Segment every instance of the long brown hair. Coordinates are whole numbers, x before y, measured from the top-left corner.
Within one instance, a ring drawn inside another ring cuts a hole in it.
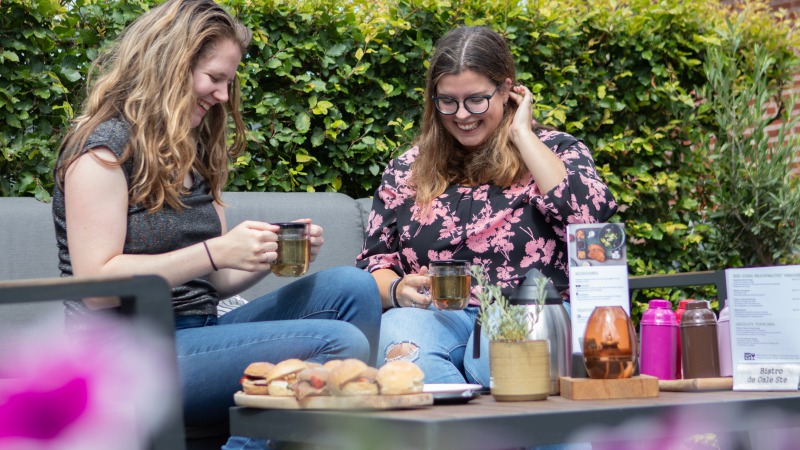
[[[509,138],[509,126],[516,110],[516,105],[509,101],[505,106],[501,122],[497,129],[478,151],[466,151],[444,127],[432,101],[439,81],[446,75],[455,75],[468,70],[485,76],[496,85],[510,78],[515,84],[515,65],[509,46],[503,37],[489,28],[480,26],[462,26],[449,31],[437,42],[427,73],[422,129],[415,142],[419,149],[419,154],[412,167],[411,185],[416,189],[416,201],[425,211],[433,199],[445,191],[447,186],[456,182],[473,185],[491,182],[507,188],[527,170],[521,157]]]
[[[130,141],[121,158],[110,166],[120,165],[129,160],[133,161],[132,177],[129,188],[129,202],[157,211],[165,205],[178,209],[184,207],[178,197],[186,192],[182,182],[190,171],[208,181],[215,199],[220,202],[219,194],[227,181],[229,159],[241,154],[245,146],[245,128],[240,113],[240,86],[236,78],[230,87],[228,104],[215,104],[207,113],[200,125],[193,130],[190,123],[192,111],[196,104],[193,88],[192,69],[221,42],[228,40],[238,45],[244,55],[252,37],[251,31],[211,0],[170,0],[137,18],[93,63],[87,77],[87,97],[82,106],[82,112],[61,144],[56,179],[62,189],[67,168],[80,156],[89,136],[100,123],[118,117],[130,124]],[[229,112],[233,119],[235,131],[232,147],[227,146],[226,140]]]

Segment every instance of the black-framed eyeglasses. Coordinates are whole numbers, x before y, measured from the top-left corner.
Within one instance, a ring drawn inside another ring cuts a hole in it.
[[[482,114],[489,110],[490,104],[490,100],[503,83],[501,82],[490,95],[474,96],[467,97],[461,102],[454,98],[446,96],[433,96],[432,99],[438,112],[444,115],[452,115],[457,113],[461,103],[470,114]]]

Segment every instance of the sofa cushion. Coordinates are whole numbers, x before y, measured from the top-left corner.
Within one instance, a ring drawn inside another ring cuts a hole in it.
[[[58,256],[51,205],[29,197],[2,198],[0,202],[0,280],[11,280],[58,277],[60,273],[58,267]]]
[[[51,205],[29,197],[0,198],[0,281],[10,281],[59,277],[60,273],[58,267],[58,256]],[[45,320],[53,322],[53,327],[63,326],[63,304],[59,301],[6,304],[0,308],[0,342],[5,342],[19,330],[30,327],[33,323]],[[0,359],[5,359],[4,351],[0,348]]]
[[[373,197],[366,198],[361,198],[355,199],[361,211],[362,216],[362,220],[364,227],[364,237],[366,237],[366,229],[369,219],[369,215],[371,211],[373,201]]]

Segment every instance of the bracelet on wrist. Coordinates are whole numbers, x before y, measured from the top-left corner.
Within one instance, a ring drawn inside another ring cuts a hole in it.
[[[397,296],[397,289],[399,284],[403,277],[398,277],[390,283],[388,291],[390,300],[393,306],[398,308],[402,306],[398,303]]]
[[[203,241],[202,243],[205,249],[212,267],[214,271],[218,271],[218,269],[211,255],[208,245],[207,245],[206,241]]]

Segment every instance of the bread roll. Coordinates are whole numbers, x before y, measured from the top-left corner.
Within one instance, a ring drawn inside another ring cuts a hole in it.
[[[342,364],[343,360],[339,359],[333,359],[335,360],[330,360],[324,363],[323,365],[326,369],[331,370],[338,366]]]
[[[423,391],[424,383],[424,373],[415,363],[403,360],[389,361],[379,369],[376,376],[376,380],[379,386],[381,395],[399,395],[419,393]]]
[[[297,380],[297,374],[301,371],[307,368],[307,364],[303,361],[298,359],[287,359],[276,364],[269,373],[267,377],[269,395],[276,396],[295,396],[292,386]]]
[[[246,394],[259,395],[268,395],[268,384],[266,378],[271,370],[274,366],[274,364],[267,362],[253,362],[245,370],[241,382],[243,390]]]
[[[317,367],[310,367],[299,372],[297,376],[298,380],[293,386],[293,390],[298,399],[314,396],[325,396],[330,395],[328,384],[328,379],[331,371],[321,366]]]
[[[375,378],[377,374],[377,369],[369,366],[365,363],[356,359],[346,359],[339,365],[331,370],[328,380],[329,389],[333,395],[342,396],[371,395],[377,395],[379,391]]]

